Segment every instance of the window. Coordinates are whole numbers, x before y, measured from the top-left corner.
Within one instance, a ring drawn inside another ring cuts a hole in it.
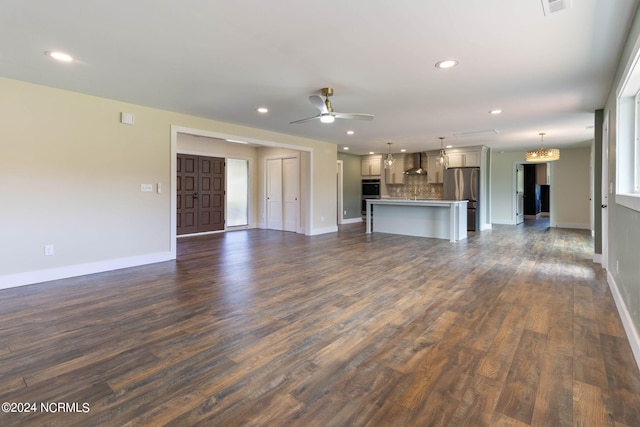
[[[249,195],[248,176],[248,160],[236,159],[227,159],[227,227],[240,226],[244,226],[248,225],[248,199]]]
[[[617,116],[618,120],[616,142],[616,191],[615,202],[640,212],[640,66],[639,62],[640,56],[640,40],[637,40],[634,52],[626,69],[617,92]]]

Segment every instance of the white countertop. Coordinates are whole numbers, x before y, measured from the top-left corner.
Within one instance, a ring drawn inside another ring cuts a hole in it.
[[[380,204],[407,204],[430,205],[446,205],[468,203],[468,200],[451,200],[431,198],[420,198],[416,199],[410,198],[382,198],[378,199],[367,199],[367,203]]]

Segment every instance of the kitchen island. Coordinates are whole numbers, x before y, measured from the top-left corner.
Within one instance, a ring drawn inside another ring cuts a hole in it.
[[[381,199],[367,199],[366,204],[366,233],[377,232],[415,236],[448,239],[453,242],[467,238],[467,200],[417,199],[401,199],[383,198]]]

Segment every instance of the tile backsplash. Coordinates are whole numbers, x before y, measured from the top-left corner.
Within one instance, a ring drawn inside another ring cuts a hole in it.
[[[413,198],[414,196],[418,198],[443,198],[443,183],[428,183],[426,175],[407,175],[404,180],[404,184],[387,184],[387,188],[388,196],[392,197]]]

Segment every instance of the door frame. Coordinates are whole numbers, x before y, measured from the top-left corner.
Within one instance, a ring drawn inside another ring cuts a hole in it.
[[[601,192],[600,199],[601,205],[609,205],[609,196],[612,192],[609,187],[610,186],[609,171],[609,112],[605,111],[602,130],[602,149],[601,182]],[[600,263],[603,268],[609,270],[608,263],[608,208],[601,208],[601,258]]]
[[[515,226],[524,222],[524,199],[522,205],[523,212],[519,216],[518,207],[519,202],[518,189],[518,180],[519,166],[522,170],[522,174],[523,186],[524,186],[524,163],[520,162],[514,163],[514,190],[511,194],[515,194],[514,199],[514,209],[513,214],[514,222]],[[518,222],[518,217],[521,216],[523,221]],[[525,191],[523,187],[522,194],[523,192],[523,198],[525,197],[524,194]]]
[[[343,187],[344,183],[343,178],[344,160],[337,160],[337,224],[340,225],[344,223],[344,208],[343,191]]]
[[[517,199],[516,195],[517,183],[517,176],[516,169],[517,165],[522,164],[533,164],[523,161],[514,161],[512,171],[512,216],[513,224],[516,224],[517,218],[516,219],[517,209]],[[553,226],[555,217],[553,209],[554,203],[553,204],[554,192],[554,171],[553,162],[548,162],[547,166],[549,170],[549,222],[550,226]]]

